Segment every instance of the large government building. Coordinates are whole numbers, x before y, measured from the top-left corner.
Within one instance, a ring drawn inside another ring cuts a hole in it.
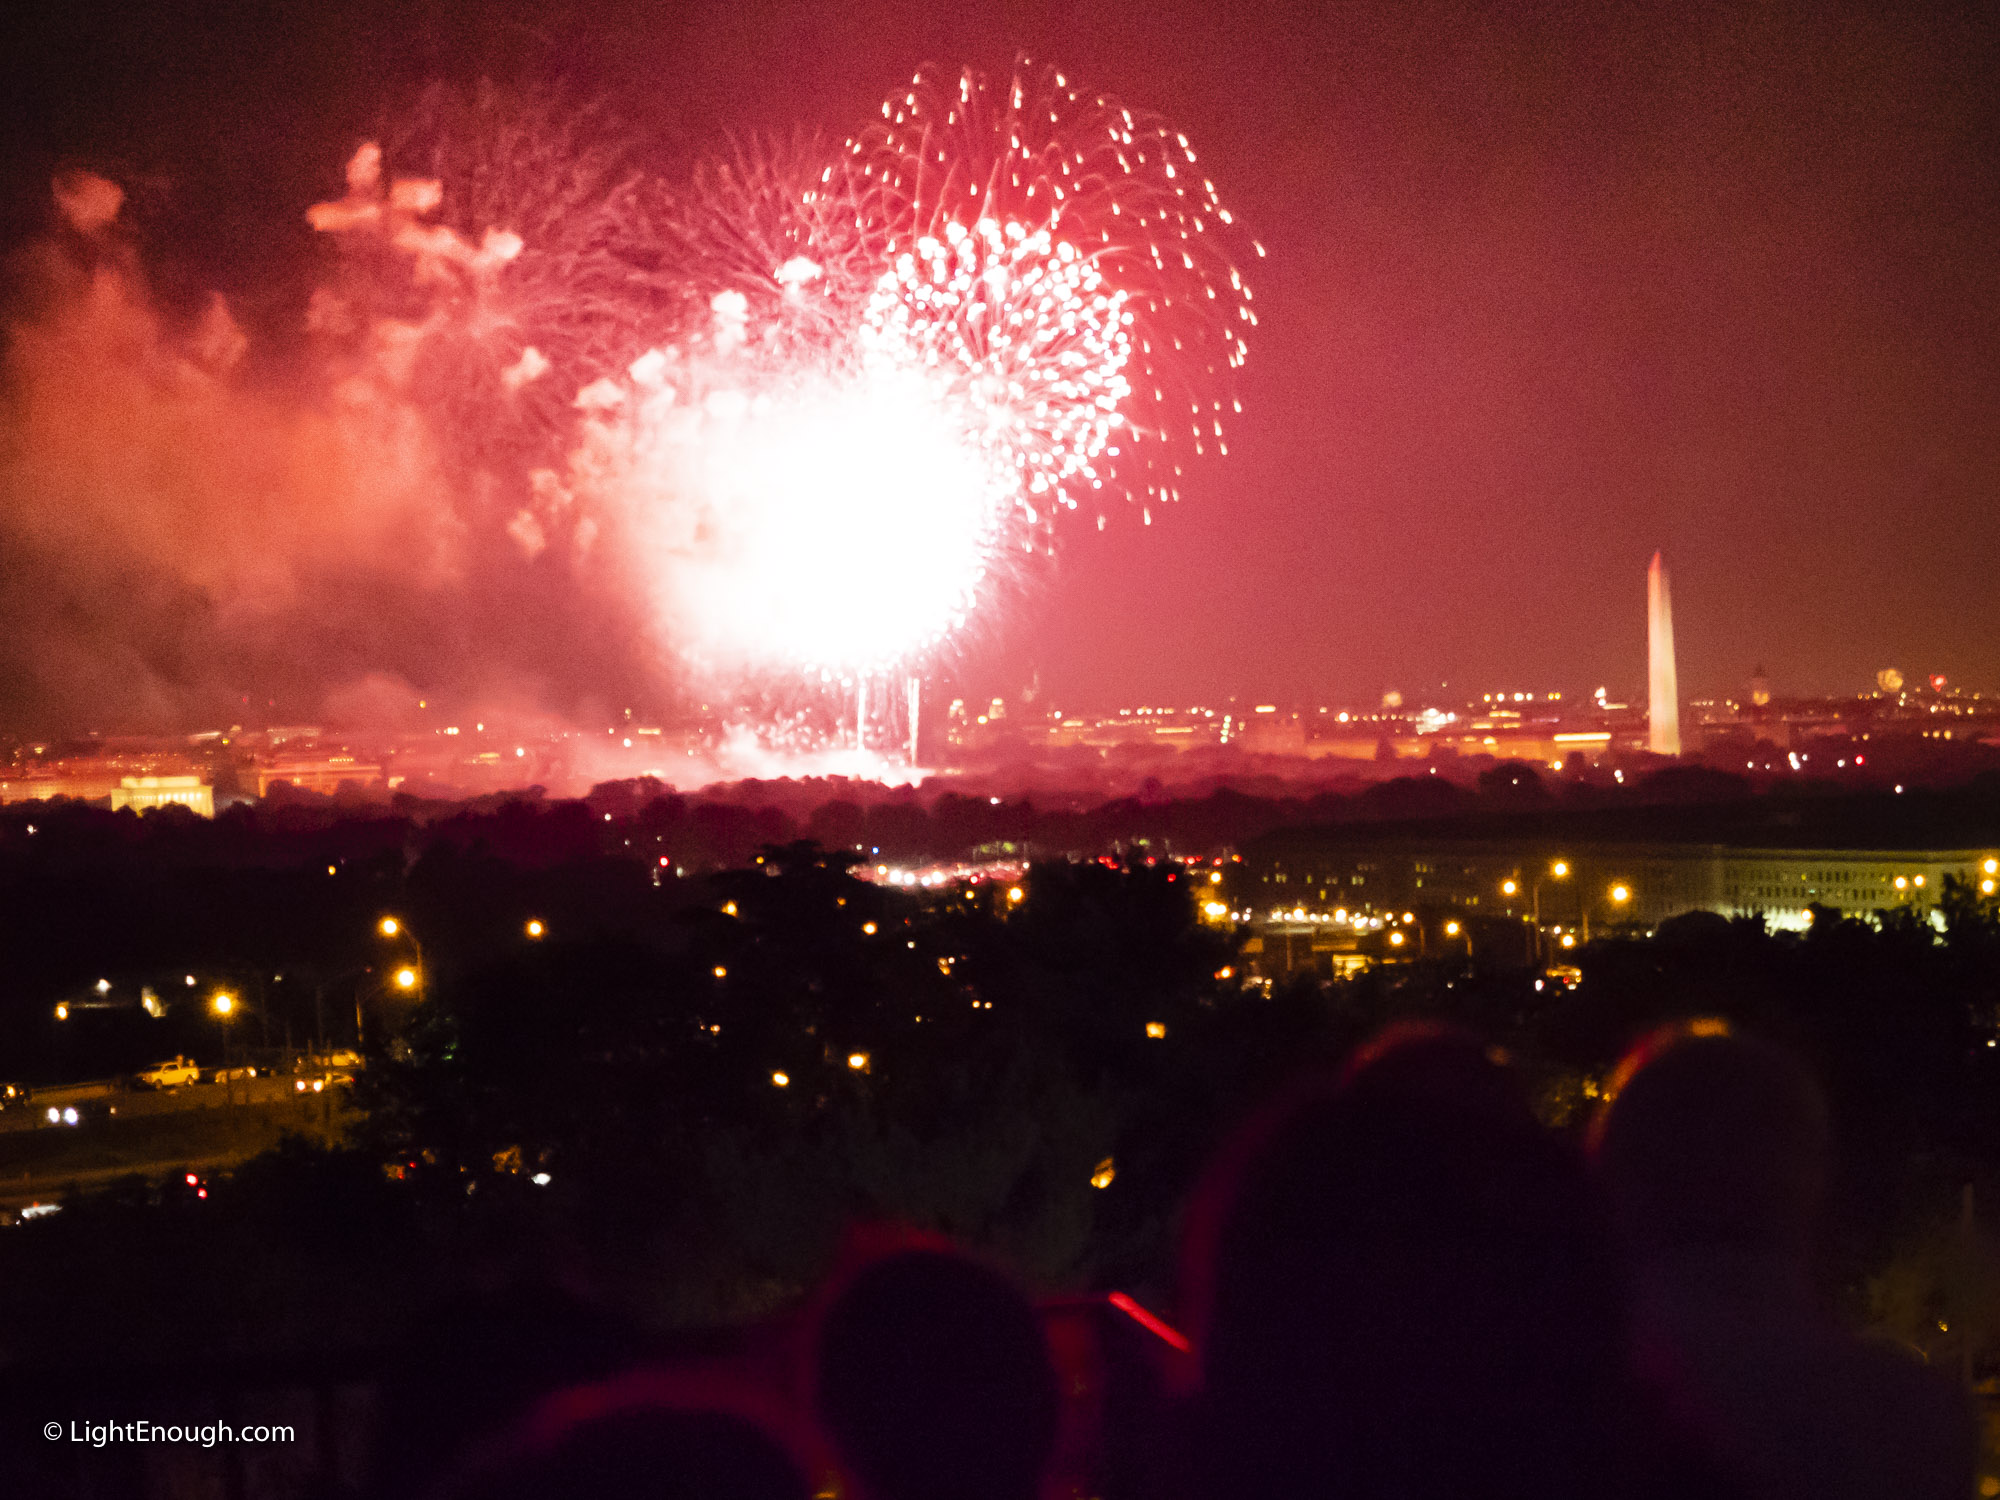
[[[1368,836],[1364,829],[1308,828],[1273,832],[1246,846],[1226,888],[1232,917],[1253,923],[1253,967],[1264,972],[1345,968],[1350,955],[1389,958],[1436,952],[1512,926],[1524,958],[1537,948],[1548,957],[1607,932],[1647,929],[1683,913],[1708,912],[1727,917],[1760,917],[1774,929],[1808,928],[1815,907],[1868,917],[1901,910],[1938,923],[1948,880],[1986,897],[2000,891],[2000,847],[1941,849],[1782,848],[1660,843],[1433,842]]]

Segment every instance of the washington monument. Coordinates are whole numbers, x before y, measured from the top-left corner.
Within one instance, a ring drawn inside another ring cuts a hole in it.
[[[1669,585],[1662,554],[1656,550],[1648,573],[1649,749],[1653,754],[1677,756],[1681,753],[1677,679]]]

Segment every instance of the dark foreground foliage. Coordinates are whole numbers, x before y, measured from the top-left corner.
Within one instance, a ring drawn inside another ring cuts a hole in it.
[[[1799,1049],[1820,1071],[1834,1098],[1843,1162],[1827,1258],[1853,1316],[1934,1348],[2000,1331],[1980,1225],[2000,1189],[2000,920],[1993,905],[1953,891],[1946,929],[1822,913],[1805,936],[1699,915],[1668,922],[1651,938],[1597,942],[1581,955],[1582,983],[1454,964],[1383,966],[1352,980],[1245,990],[1230,976],[1234,938],[1198,922],[1190,873],[1168,863],[1038,865],[1015,902],[1001,887],[922,895],[855,880],[848,858],[794,843],[714,879],[700,902],[586,937],[513,947],[483,965],[437,966],[432,990],[377,1035],[347,1146],[291,1145],[212,1184],[209,1197],[134,1184],[0,1236],[0,1319],[15,1357],[80,1358],[382,1341],[449,1294],[532,1281],[580,1287],[657,1327],[738,1320],[789,1307],[825,1272],[851,1222],[890,1219],[933,1229],[1005,1258],[1043,1289],[1120,1286],[1170,1305],[1177,1220],[1199,1167],[1230,1127],[1298,1071],[1335,1062],[1386,1021],[1439,1016],[1478,1029],[1526,1069],[1552,1122],[1581,1129],[1628,1042],[1668,1018],[1710,1013]]]

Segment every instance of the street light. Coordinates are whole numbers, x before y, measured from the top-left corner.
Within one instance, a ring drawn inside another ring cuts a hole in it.
[[[1625,883],[1614,883],[1609,890],[1609,896],[1613,903],[1622,905],[1630,901],[1632,893],[1630,888]]]
[[[385,915],[378,922],[377,931],[385,939],[400,939],[407,942],[415,957],[415,963],[398,967],[391,976],[392,982],[399,990],[421,996],[426,964],[422,945],[412,930],[398,918],[392,915]]]
[[[225,1090],[225,1103],[233,1107],[235,1102],[234,1091],[234,1071],[232,1067],[233,1050],[232,1045],[234,1027],[225,1027],[223,1041],[223,1079]],[[218,991],[211,998],[210,1006],[216,1017],[225,1022],[230,1021],[239,1006],[236,997],[227,991]]]
[[[1571,875],[1571,865],[1567,860],[1558,858],[1550,863],[1546,876],[1537,875],[1531,883],[1531,918],[1533,925],[1535,953],[1539,956],[1541,949],[1542,926],[1540,912],[1540,890],[1544,877],[1563,881]],[[1503,881],[1501,888],[1503,894],[1511,898],[1520,891],[1520,883],[1517,877],[1510,877]]]
[[[525,933],[528,938],[538,940],[545,936],[546,929],[544,923],[538,919],[529,919],[525,925]]]

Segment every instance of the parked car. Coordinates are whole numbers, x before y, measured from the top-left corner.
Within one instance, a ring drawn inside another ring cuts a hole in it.
[[[303,1073],[326,1072],[341,1072],[350,1073],[363,1067],[363,1060],[358,1053],[350,1049],[336,1049],[323,1054],[309,1054],[301,1059],[298,1071]]]
[[[140,1085],[156,1088],[173,1088],[195,1083],[199,1076],[199,1069],[192,1061],[183,1056],[178,1056],[172,1060],[159,1063],[139,1073],[136,1080]]]
[[[251,1080],[257,1077],[256,1067],[247,1065],[234,1065],[209,1069],[208,1078],[211,1083],[230,1083]]]

